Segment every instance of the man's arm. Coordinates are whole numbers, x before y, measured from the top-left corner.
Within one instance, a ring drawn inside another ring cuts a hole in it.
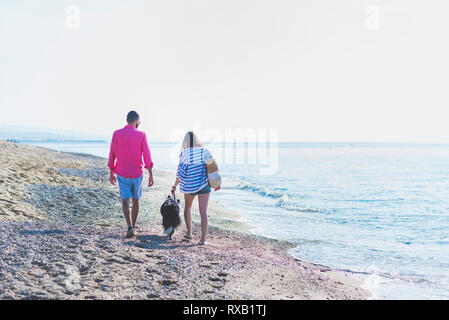
[[[150,149],[147,140],[146,135],[145,133],[143,138],[142,145],[142,149],[143,159],[145,164],[145,168],[148,170],[149,176],[149,180],[148,187],[151,187],[154,183],[153,174],[152,170],[153,166],[154,165],[152,161]]]
[[[110,183],[113,185],[117,185],[117,180],[115,174],[114,175],[113,170],[110,170]]]
[[[149,187],[153,186],[154,182],[152,168],[147,168],[148,170],[149,176],[149,180],[148,187]]]
[[[115,134],[114,132],[111,142],[110,151],[109,155],[108,166],[110,170],[110,183],[114,185],[118,184],[117,183],[116,177],[113,171],[115,167],[116,153],[116,141]]]

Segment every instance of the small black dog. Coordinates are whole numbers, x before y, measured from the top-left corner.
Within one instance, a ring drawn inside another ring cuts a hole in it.
[[[180,208],[179,203],[180,201],[176,199],[173,193],[173,198],[169,195],[162,205],[160,210],[162,217],[162,223],[164,230],[164,235],[168,235],[171,240],[175,230],[181,223],[180,215]]]

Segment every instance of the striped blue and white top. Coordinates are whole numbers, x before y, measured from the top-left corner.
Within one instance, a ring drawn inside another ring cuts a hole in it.
[[[212,158],[210,151],[206,148],[202,147],[195,147],[193,148],[188,148],[182,151],[180,155],[180,159],[177,171],[177,176],[180,181],[180,191],[183,193],[193,193],[197,192],[203,188],[208,185],[207,172],[206,167],[205,160]]]

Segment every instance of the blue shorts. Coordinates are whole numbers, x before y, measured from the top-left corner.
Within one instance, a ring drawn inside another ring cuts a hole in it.
[[[128,178],[117,175],[117,179],[119,187],[120,193],[120,198],[123,199],[128,199],[133,198],[137,200],[141,197],[142,193],[142,187],[143,175],[138,178]]]
[[[211,189],[209,185],[206,185],[205,187],[198,191],[194,193],[189,193],[189,195],[195,196],[199,194],[206,194],[211,192]]]

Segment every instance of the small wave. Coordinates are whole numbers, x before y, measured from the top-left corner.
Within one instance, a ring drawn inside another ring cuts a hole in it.
[[[237,188],[241,190],[248,190],[253,192],[262,196],[268,197],[275,198],[275,199],[283,197],[285,195],[283,193],[270,189],[270,188],[255,184],[245,182],[241,181],[241,182],[237,184]]]
[[[324,210],[317,209],[313,208],[305,208],[301,206],[293,200],[287,194],[280,191],[271,189],[267,187],[255,184],[240,180],[234,179],[228,179],[226,184],[228,188],[234,188],[236,189],[250,191],[257,194],[261,196],[267,197],[275,199],[280,199],[276,202],[275,206],[289,211],[293,211],[305,213],[313,213],[324,212]]]
[[[300,206],[296,203],[290,200],[290,199],[287,195],[283,195],[276,204],[276,207],[282,208],[289,211],[293,211],[305,213],[318,213],[324,211],[322,210],[311,208],[305,208]]]

